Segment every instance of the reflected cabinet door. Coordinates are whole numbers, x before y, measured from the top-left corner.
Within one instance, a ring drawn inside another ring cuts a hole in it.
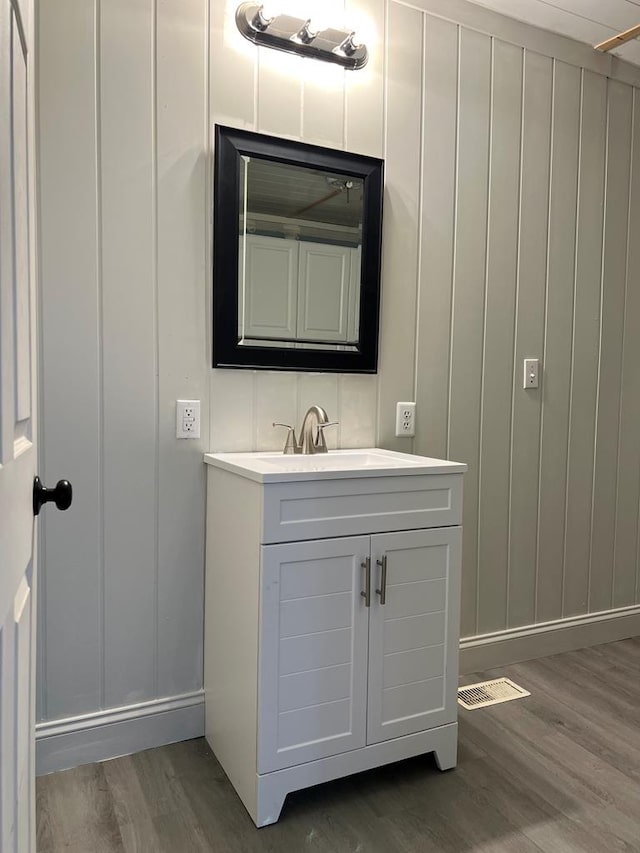
[[[263,773],[366,746],[366,703],[368,608],[360,593],[364,588],[364,570],[361,565],[369,553],[370,537],[347,538],[263,546],[261,569],[261,626],[258,739],[258,772]]]
[[[299,245],[296,240],[276,239],[266,236],[250,235],[240,239],[239,256],[240,281],[245,285],[240,289],[238,305],[240,338],[273,339],[295,340],[298,309],[298,283]]]
[[[298,315],[297,336],[299,340],[310,340],[346,342],[348,335],[348,321],[349,293],[351,281],[351,247],[311,242],[300,242]],[[360,283],[358,276],[358,288]]]

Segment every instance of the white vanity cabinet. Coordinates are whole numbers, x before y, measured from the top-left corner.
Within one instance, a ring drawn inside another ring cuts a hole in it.
[[[425,752],[434,752],[441,770],[455,765],[457,736],[456,708],[461,539],[462,465],[372,450],[376,454],[363,470],[331,470],[331,459],[348,458],[339,451],[322,458],[324,465],[313,471],[313,460],[288,457],[282,464],[285,471],[245,467],[249,457],[269,460],[270,454],[208,454],[207,556],[205,642],[206,737],[258,827],[277,820],[287,792]]]

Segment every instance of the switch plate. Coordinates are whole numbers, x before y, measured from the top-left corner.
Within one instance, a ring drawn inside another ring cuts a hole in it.
[[[176,438],[181,439],[200,439],[200,400],[176,400]]]
[[[415,426],[416,406],[416,402],[398,402],[396,406],[396,436],[411,437],[415,435]]]
[[[539,387],[539,381],[540,361],[536,358],[529,359],[525,359],[524,364],[523,385],[524,389],[534,389]]]

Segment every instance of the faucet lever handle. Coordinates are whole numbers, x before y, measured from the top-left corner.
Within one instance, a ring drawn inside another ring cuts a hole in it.
[[[283,451],[284,454],[292,454],[300,452],[297,441],[294,427],[288,424],[276,422],[272,422],[272,427],[285,427],[288,431]]]
[[[318,423],[317,427],[318,429],[315,445],[318,452],[327,452],[326,441],[325,442],[324,429],[327,427],[334,426],[339,424],[339,422],[334,422]]]

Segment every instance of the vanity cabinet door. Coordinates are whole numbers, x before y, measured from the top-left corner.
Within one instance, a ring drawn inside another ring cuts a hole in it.
[[[453,527],[376,535],[371,538],[372,594],[370,621],[367,743],[372,744],[452,722],[456,719],[461,538],[461,527]],[[382,564],[386,557],[386,602],[381,604],[381,594],[372,590],[382,590]]]
[[[369,554],[370,538],[365,536],[263,546],[261,550],[261,598],[258,737],[258,772],[263,773],[363,747],[366,743],[367,661],[368,608],[360,592],[364,590],[365,572],[361,565]]]

